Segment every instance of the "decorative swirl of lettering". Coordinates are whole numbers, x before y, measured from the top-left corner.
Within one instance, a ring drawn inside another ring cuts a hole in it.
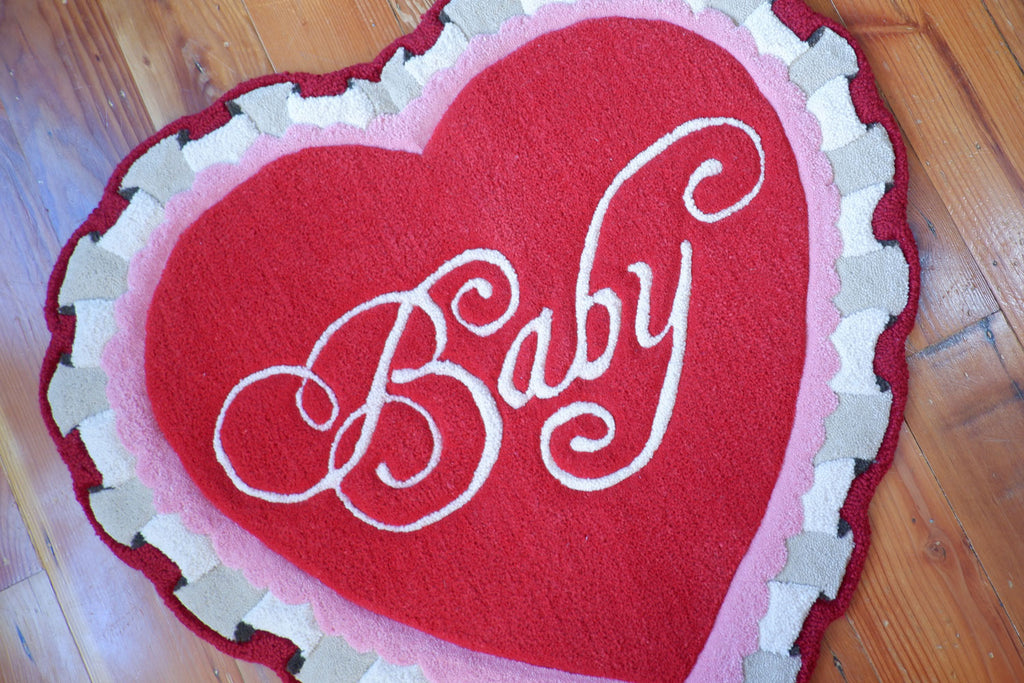
[[[412,532],[433,524],[465,505],[485,483],[498,457],[504,426],[494,397],[484,381],[444,356],[447,346],[447,326],[444,311],[428,292],[439,280],[459,268],[474,263],[491,265],[501,271],[509,291],[509,301],[500,316],[484,324],[470,323],[462,313],[463,298],[471,291],[484,300],[492,298],[495,286],[487,278],[470,277],[458,289],[449,306],[456,322],[476,336],[486,338],[504,327],[518,310],[520,299],[518,276],[507,258],[495,249],[470,249],[449,260],[413,289],[383,294],[353,308],[331,324],[319,338],[304,365],[274,365],[247,376],[235,385],[221,406],[212,441],[217,460],[238,490],[261,500],[284,504],[298,503],[331,490],[355,517],[383,531]],[[591,279],[605,216],[619,189],[653,159],[690,134],[712,127],[728,127],[744,132],[754,145],[759,157],[759,177],[753,188],[733,204],[710,214],[696,207],[694,193],[702,182],[723,172],[722,162],[710,157],[691,172],[681,199],[691,216],[702,223],[716,223],[745,208],[760,192],[765,176],[765,155],[759,135],[747,123],[731,118],[700,118],[682,124],[634,157],[614,178],[596,206],[585,237],[575,288],[576,346],[572,362],[561,382],[549,384],[544,373],[552,335],[553,309],[546,308],[522,326],[505,354],[497,383],[498,394],[515,410],[535,399],[554,399],[576,380],[596,381],[611,365],[620,332],[622,302],[610,287],[591,292]],[[382,411],[389,406],[405,406],[423,420],[431,436],[431,453],[425,465],[413,475],[398,480],[383,461],[374,470],[379,481],[393,489],[408,489],[421,483],[435,471],[443,457],[443,437],[435,419],[424,406],[407,397],[389,393],[388,386],[408,384],[429,376],[453,379],[470,394],[484,429],[484,443],[470,483],[453,500],[408,524],[389,524],[362,511],[342,490],[342,482],[364,457],[375,435]],[[295,407],[307,427],[322,432],[335,431],[327,463],[327,473],[314,485],[299,493],[284,493],[256,488],[242,479],[223,445],[222,432],[233,403],[250,387],[277,376],[290,376],[302,381],[295,394]],[[678,278],[666,326],[656,335],[649,330],[654,273],[643,260],[627,267],[640,283],[633,331],[641,348],[650,349],[670,339],[671,349],[648,436],[642,450],[626,465],[604,476],[584,477],[568,472],[557,463],[550,447],[555,431],[585,416],[603,422],[605,435],[596,439],[576,435],[569,440],[569,448],[579,453],[595,453],[613,444],[616,420],[604,405],[580,400],[559,408],[545,420],[540,433],[541,459],[552,476],[570,489],[593,492],[615,486],[647,465],[661,444],[674,411],[683,364],[692,281],[692,247],[688,241],[681,241]],[[395,320],[388,334],[363,403],[338,425],[341,409],[337,394],[315,370],[318,357],[333,337],[358,316],[383,306],[395,306]],[[415,368],[393,368],[394,355],[414,310],[424,312],[433,328],[435,346],[430,360]],[[600,354],[592,361],[587,337],[588,317],[594,307],[603,308],[608,318],[608,338]],[[525,390],[515,386],[514,373],[529,336],[537,337]],[[306,408],[306,390],[311,386],[324,395],[331,407],[329,418],[318,422]],[[338,451],[342,439],[360,422],[358,437],[351,454],[341,464]]]
[[[322,492],[333,490],[348,510],[359,519],[381,530],[397,532],[411,532],[437,522],[466,504],[485,482],[498,456],[503,426],[494,398],[485,384],[458,364],[441,358],[447,346],[447,327],[444,313],[428,292],[440,279],[458,268],[473,263],[486,263],[497,267],[504,276],[510,293],[509,302],[500,316],[489,323],[481,325],[468,323],[461,312],[462,298],[471,290],[485,300],[493,296],[493,284],[482,278],[471,278],[459,289],[451,304],[452,313],[458,323],[477,336],[486,337],[501,329],[515,313],[519,304],[518,277],[507,258],[495,250],[473,248],[446,262],[414,289],[384,294],[355,307],[331,324],[320,337],[304,365],[276,365],[251,374],[235,384],[223,403],[215,427],[213,445],[217,461],[240,492],[265,501],[282,504],[300,503]],[[314,485],[299,493],[284,493],[257,488],[242,480],[224,446],[222,436],[225,422],[234,402],[249,387],[276,376],[291,376],[303,380],[295,396],[296,407],[306,425],[323,433],[336,427],[341,407],[335,392],[314,370],[317,359],[333,337],[359,315],[385,305],[398,306],[395,321],[387,337],[364,403],[347,417],[335,434],[329,455],[326,474]],[[442,436],[433,417],[422,405],[406,397],[387,392],[388,383],[407,384],[428,376],[452,378],[470,393],[485,430],[484,445],[471,481],[465,490],[446,505],[408,524],[390,524],[372,517],[357,507],[341,489],[341,483],[366,454],[375,433],[384,406],[399,404],[409,407],[425,421],[432,437],[431,455],[425,467],[404,481],[395,478],[385,463],[380,463],[375,471],[381,482],[394,489],[409,488],[421,482],[432,473],[440,462],[443,449]],[[392,368],[395,351],[414,309],[427,314],[434,330],[434,351],[430,360],[417,368]],[[310,383],[324,393],[331,407],[330,417],[318,423],[305,408],[305,390]],[[338,447],[344,436],[359,420],[363,420],[353,452],[343,464],[338,464]]]
[[[668,426],[676,400],[684,356],[691,283],[692,248],[688,241],[680,245],[681,256],[680,274],[669,318],[665,327],[658,335],[650,335],[649,328],[650,296],[653,279],[649,265],[640,261],[628,267],[639,279],[640,285],[635,326],[635,335],[641,347],[649,349],[661,342],[671,329],[672,347],[648,439],[640,453],[627,465],[604,476],[592,478],[573,476],[555,464],[550,442],[555,429],[581,416],[588,415],[604,421],[607,432],[601,440],[593,440],[580,436],[572,437],[569,448],[577,452],[593,453],[610,445],[615,435],[614,419],[603,406],[589,402],[576,402],[557,410],[544,424],[541,433],[540,446],[543,461],[550,473],[567,487],[581,491],[594,491],[606,489],[623,481],[647,465],[660,445]]]
[[[523,328],[506,355],[498,385],[500,395],[511,405],[519,408],[533,398],[553,398],[577,379],[592,380],[602,375],[609,367],[621,324],[621,300],[608,288],[590,295],[590,281],[605,215],[618,190],[641,169],[677,142],[697,131],[720,126],[735,128],[746,134],[754,145],[759,157],[759,177],[754,187],[740,199],[722,210],[709,214],[696,207],[693,194],[701,182],[722,172],[722,162],[713,158],[706,160],[690,175],[683,196],[684,205],[694,218],[704,223],[718,222],[745,208],[759,193],[764,181],[765,155],[760,136],[747,123],[731,118],[697,118],[682,124],[637,155],[618,173],[601,198],[591,220],[580,261],[576,289],[577,343],[574,359],[563,380],[556,387],[546,384],[544,369],[551,337],[552,311],[546,308]],[[692,248],[688,241],[681,242],[680,273],[667,326],[654,337],[648,331],[653,274],[648,264],[639,261],[628,268],[641,282],[634,332],[642,348],[653,348],[671,331],[671,354],[660,392],[649,436],[642,450],[629,464],[605,476],[588,478],[572,476],[554,463],[550,443],[555,429],[585,414],[605,422],[607,433],[597,448],[590,440],[574,437],[569,447],[578,452],[594,452],[609,445],[615,437],[614,421],[604,407],[591,402],[577,402],[556,411],[543,425],[540,442],[542,457],[550,473],[566,486],[580,491],[596,491],[614,486],[643,468],[651,459],[662,441],[675,405],[684,356],[691,283]],[[590,308],[601,305],[609,316],[608,346],[596,361],[588,361],[587,322]],[[536,350],[526,391],[519,390],[513,383],[513,374],[525,339],[532,334],[537,335]]]

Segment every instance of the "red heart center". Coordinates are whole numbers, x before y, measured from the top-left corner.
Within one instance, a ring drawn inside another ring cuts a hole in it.
[[[147,322],[146,383],[159,425],[197,485],[219,509],[295,564],[358,604],[458,644],[539,665],[595,675],[656,680],[681,679],[697,657],[767,505],[789,438],[804,357],[808,244],[807,208],[796,162],[777,115],[740,64],[726,52],[687,30],[661,22],[607,19],[584,22],[531,42],[473,79],[447,111],[421,155],[354,146],[311,149],[277,160],[210,209],[181,236],[161,278]]]

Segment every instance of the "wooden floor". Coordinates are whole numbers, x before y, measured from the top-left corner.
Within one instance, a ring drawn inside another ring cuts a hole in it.
[[[1024,681],[1024,328],[1024,2],[1014,0],[811,0],[814,9],[841,20],[863,45],[909,146],[911,173],[909,221],[921,248],[923,288],[919,320],[906,348],[911,372],[910,398],[896,461],[871,506],[874,540],[863,579],[848,614],[829,629],[815,681]],[[0,681],[271,681],[269,670],[229,659],[195,637],[166,610],[142,576],[120,564],[95,536],[70,492],[70,478],[42,424],[36,398],[39,367],[48,338],[41,312],[45,284],[59,248],[93,207],[118,159],[166,122],[202,108],[240,80],[277,70],[327,71],[371,58],[388,42],[413,28],[428,0],[0,0],[0,464]]]

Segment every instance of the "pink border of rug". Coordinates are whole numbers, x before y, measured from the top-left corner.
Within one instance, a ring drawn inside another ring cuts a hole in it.
[[[495,681],[588,679],[466,650],[353,605],[273,552],[214,508],[199,492],[160,433],[146,397],[143,357],[146,313],[162,269],[180,232],[233,188],[273,160],[308,146],[357,144],[414,152],[421,150],[449,104],[471,78],[533,38],[586,19],[613,16],[666,21],[695,32],[726,49],[747,69],[778,113],[796,155],[809,206],[811,260],[807,318],[809,343],[793,430],[781,472],[761,526],[736,573],[707,642],[689,678],[693,681],[741,680],[741,658],[757,650],[757,622],[769,607],[767,582],[777,575],[786,561],[785,539],[799,532],[802,524],[801,497],[813,480],[812,458],[824,441],[824,418],[835,409],[836,399],[826,384],[839,368],[839,359],[828,338],[840,318],[831,300],[840,289],[834,266],[842,247],[836,224],[840,204],[827,157],[820,151],[821,134],[817,121],[806,111],[804,94],[788,80],[788,69],[775,57],[760,55],[751,34],[717,11],[694,15],[687,7],[640,0],[579,0],[574,4],[546,5],[533,16],[518,16],[506,22],[498,34],[475,37],[454,67],[432,78],[421,96],[399,114],[375,119],[365,131],[341,125],[321,130],[312,126],[292,126],[282,138],[261,135],[237,165],[220,164],[198,174],[192,188],[169,201],[164,222],[155,230],[148,246],[131,261],[128,291],[116,304],[119,331],[103,353],[103,368],[109,376],[108,397],[117,415],[120,437],[137,459],[138,478],[154,490],[154,504],[161,513],[178,513],[189,530],[209,536],[226,566],[240,569],[254,586],[269,588],[286,603],[309,602],[323,632],[343,636],[358,650],[375,650],[387,660],[401,664],[418,663],[431,679],[460,680],[485,676]]]

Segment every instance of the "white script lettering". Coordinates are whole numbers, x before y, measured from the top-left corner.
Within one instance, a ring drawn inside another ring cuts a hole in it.
[[[501,271],[510,299],[500,316],[484,325],[467,322],[460,309],[464,295],[472,291],[485,300],[492,298],[495,284],[482,277],[470,278],[459,288],[449,307],[456,322],[481,339],[501,330],[516,313],[520,302],[518,274],[505,256],[494,249],[470,249],[448,260],[414,289],[383,294],[352,308],[323,332],[303,365],[274,365],[239,380],[223,402],[213,436],[213,449],[219,463],[238,491],[267,502],[295,504],[331,490],[355,517],[383,531],[412,532],[433,524],[466,505],[484,485],[499,455],[504,425],[495,398],[485,382],[446,356],[447,324],[444,311],[428,292],[440,279],[469,264],[488,264]],[[765,157],[759,135],[748,125],[733,118],[695,119],[682,124],[633,158],[614,178],[597,205],[586,234],[575,287],[576,345],[573,362],[558,384],[548,384],[544,370],[551,341],[553,310],[545,307],[521,328],[505,355],[496,384],[501,399],[517,410],[532,400],[553,400],[575,381],[595,381],[611,367],[621,327],[621,300],[610,287],[591,292],[590,283],[605,215],[618,190],[643,167],[681,139],[697,131],[719,126],[738,129],[752,141],[759,155],[760,175],[753,189],[732,205],[709,215],[695,205],[693,194],[700,182],[723,172],[721,161],[706,159],[690,176],[682,198],[689,215],[704,223],[715,223],[743,209],[759,194],[764,179]],[[442,458],[444,439],[434,417],[420,404],[407,397],[390,393],[387,386],[407,384],[430,376],[452,379],[468,391],[484,429],[484,442],[471,480],[464,490],[441,507],[407,524],[392,524],[375,518],[357,507],[342,490],[342,482],[367,453],[385,407],[398,403],[414,411],[425,423],[433,439],[429,461],[418,473],[398,480],[383,461],[375,470],[378,479],[393,490],[414,487],[433,473]],[[278,375],[302,380],[294,398],[297,412],[307,427],[324,433],[336,429],[327,459],[327,473],[306,491],[284,494],[253,487],[241,478],[223,444],[223,429],[232,405],[246,389]],[[615,438],[615,418],[603,405],[579,401],[560,407],[545,421],[539,436],[541,457],[548,471],[563,485],[578,491],[598,491],[618,484],[648,465],[662,442],[674,410],[683,363],[691,289],[692,247],[686,240],[679,243],[680,270],[667,323],[659,333],[652,334],[649,327],[654,276],[649,265],[641,261],[627,267],[640,283],[634,333],[641,348],[652,349],[668,338],[671,348],[648,437],[642,449],[627,465],[607,475],[591,478],[576,476],[559,467],[550,449],[553,431],[584,415],[601,420],[606,434],[598,440],[575,435],[569,447],[578,453],[592,453],[608,447]],[[313,368],[328,342],[356,317],[383,306],[393,307],[396,313],[363,403],[338,425],[341,407],[336,392]],[[430,360],[415,368],[392,368],[395,352],[415,310],[425,313],[434,331],[433,352]],[[608,315],[608,334],[601,354],[591,361],[587,335],[588,315],[597,306]],[[537,340],[525,390],[515,387],[514,374],[526,341],[532,334]],[[306,409],[306,392],[312,384],[331,405],[331,416],[319,422]],[[340,464],[338,450],[344,436],[360,421],[357,441],[350,455]]]

